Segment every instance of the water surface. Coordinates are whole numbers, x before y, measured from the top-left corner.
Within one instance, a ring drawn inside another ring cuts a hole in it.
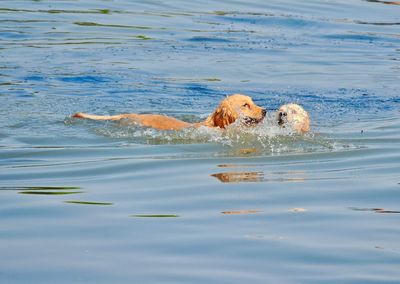
[[[242,1],[204,1],[193,3],[182,1],[64,1],[0,1],[0,243],[0,283],[391,283],[400,283],[400,249],[399,245],[400,203],[400,102],[399,91],[400,49],[400,5],[394,1]],[[283,103],[298,102],[311,113],[313,132],[303,137],[272,125],[273,110],[262,125],[244,130],[234,126],[224,133],[208,129],[173,132],[145,129],[129,123],[83,121],[69,118],[72,113],[80,111],[99,114],[130,112],[167,114],[190,121],[203,120],[225,95],[244,92],[265,108],[276,109]]]

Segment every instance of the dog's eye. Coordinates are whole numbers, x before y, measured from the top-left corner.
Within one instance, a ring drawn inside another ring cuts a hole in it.
[[[245,103],[242,107],[250,108],[250,105],[247,103]]]

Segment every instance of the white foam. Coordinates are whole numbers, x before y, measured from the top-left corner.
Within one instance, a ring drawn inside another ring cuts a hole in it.
[[[266,154],[299,153],[320,152],[333,151],[347,148],[348,150],[349,145],[343,145],[336,141],[311,133],[303,135],[297,134],[289,124],[285,129],[278,125],[274,116],[268,116],[261,123],[251,126],[244,125],[239,119],[224,130],[217,128],[202,127],[196,128],[189,128],[179,131],[165,131],[149,128],[145,128],[135,123],[126,121],[118,123],[110,122],[95,129],[97,134],[109,137],[127,139],[134,143],[143,144],[191,144],[210,143],[219,144],[228,147],[234,152],[246,149],[251,153]]]

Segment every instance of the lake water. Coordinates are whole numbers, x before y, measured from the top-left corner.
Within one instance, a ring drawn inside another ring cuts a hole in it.
[[[88,0],[38,1],[2,0],[0,7],[0,283],[343,283],[400,283],[400,59],[400,2],[337,0],[315,1],[276,0],[224,1],[168,1]],[[224,133],[207,129],[165,132],[142,128],[128,123],[82,121],[69,118],[75,112],[110,114],[129,112],[166,114],[191,121],[204,119],[225,96],[234,93],[248,94],[259,105],[276,110],[282,103],[297,102],[311,113],[312,132],[302,137],[272,125],[272,111],[267,115],[271,118],[258,127],[245,130],[235,127]]]

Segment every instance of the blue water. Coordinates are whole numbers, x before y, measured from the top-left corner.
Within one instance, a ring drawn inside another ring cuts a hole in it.
[[[293,1],[164,1],[91,0],[35,1],[0,1],[0,283],[318,283],[400,283],[400,74],[400,5],[387,1]],[[203,120],[225,96],[234,93],[248,94],[259,105],[274,110],[284,103],[297,102],[311,113],[312,132],[301,137],[272,125],[272,110],[265,123],[253,129],[232,128],[224,133],[205,129],[172,132],[147,129],[128,123],[82,121],[69,118],[75,112],[110,114],[130,112],[167,114],[189,121]]]

